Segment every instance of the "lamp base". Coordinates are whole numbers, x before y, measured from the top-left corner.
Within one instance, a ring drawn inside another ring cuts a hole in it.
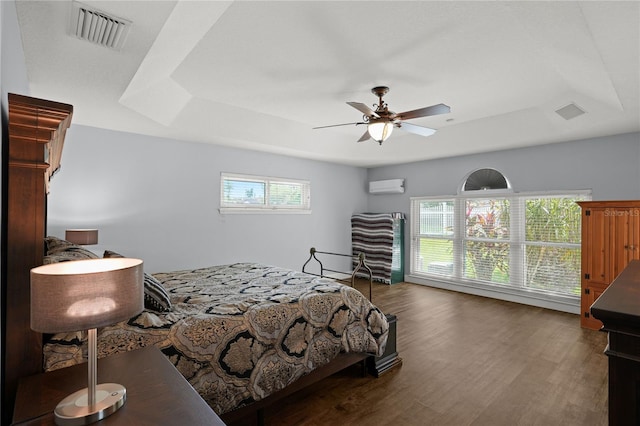
[[[64,398],[56,407],[54,413],[55,424],[62,426],[81,426],[96,422],[105,418],[112,414],[124,405],[126,398],[126,391],[125,387],[119,384],[111,383],[104,383],[96,386],[96,403],[91,406],[88,402],[88,388],[82,389]]]

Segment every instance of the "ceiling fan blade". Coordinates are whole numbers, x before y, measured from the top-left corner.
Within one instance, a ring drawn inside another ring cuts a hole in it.
[[[431,116],[441,114],[449,113],[451,108],[443,103],[410,111],[400,113],[396,115],[396,119],[404,120],[421,117]]]
[[[424,136],[429,136],[433,135],[437,130],[425,127],[416,125],[410,123],[400,122],[401,123],[396,123],[396,127],[398,127],[408,132],[419,135]]]
[[[318,129],[334,127],[352,125],[356,125],[367,124],[363,122],[353,122],[351,123],[338,124],[332,125],[322,126],[311,128],[314,129]]]
[[[345,102],[349,105],[362,112],[365,116],[379,118],[379,115],[368,107],[368,106],[362,103],[356,102]]]
[[[370,135],[368,131],[368,129],[357,142],[362,142],[366,141],[370,139]]]

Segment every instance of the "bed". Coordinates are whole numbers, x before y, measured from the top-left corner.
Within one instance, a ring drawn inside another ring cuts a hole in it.
[[[221,415],[264,398],[283,389],[312,371],[327,364],[342,353],[356,353],[380,356],[384,352],[388,331],[388,324],[384,315],[359,292],[351,287],[332,280],[278,267],[251,263],[238,263],[149,275],[145,277],[145,288],[151,280],[169,296],[163,301],[150,300],[149,292],[145,291],[145,311],[129,320],[98,330],[98,358],[151,345],[158,346],[205,400]],[[44,369],[49,371],[86,361],[86,332],[53,335],[44,345]]]
[[[150,303],[141,314],[127,321],[98,331],[99,357],[148,345],[157,345],[219,414],[230,414],[227,419],[250,412],[301,387],[309,380],[316,380],[355,363],[383,352],[388,334],[388,324],[384,315],[355,289],[326,278],[266,265],[239,263],[149,275],[145,273],[145,283],[156,287],[156,303],[169,302],[169,309],[159,309]],[[9,118],[8,159],[3,157],[3,167],[8,169],[6,206],[3,210],[6,226],[3,230],[3,289],[6,295],[3,301],[3,310],[6,314],[3,324],[3,407],[13,407],[18,378],[43,371],[63,367],[83,361],[82,333],[48,336],[43,346],[43,336],[29,329],[29,270],[46,262],[74,259],[47,259],[51,253],[50,241],[46,243],[46,199],[49,180],[59,167],[65,131],[70,124],[73,108],[69,105],[9,94]],[[9,423],[12,409],[3,410],[3,423]],[[67,252],[79,254],[81,247]]]

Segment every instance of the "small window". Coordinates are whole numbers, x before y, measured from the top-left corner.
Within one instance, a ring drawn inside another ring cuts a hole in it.
[[[220,213],[296,213],[301,214],[310,213],[310,181],[283,178],[221,173],[221,188]]]

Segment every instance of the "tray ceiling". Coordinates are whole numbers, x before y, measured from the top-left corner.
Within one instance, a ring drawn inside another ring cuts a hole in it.
[[[129,32],[118,50],[106,48],[69,35],[69,23],[74,5],[69,1],[16,1],[32,96],[74,104],[74,124],[84,125],[188,141],[217,144],[368,167],[640,131],[640,3],[599,1],[570,2],[346,1],[231,1],[85,1],[86,5],[129,22]],[[369,89],[380,84],[392,88],[384,99],[395,112],[441,103],[451,106],[451,114],[411,120],[415,124],[437,129],[435,136],[422,137],[397,130],[381,147],[376,142],[356,143],[364,128],[353,126],[314,130],[315,126],[360,121],[362,116],[345,102],[376,103]],[[575,111],[574,106],[585,112],[566,120],[558,111]]]

